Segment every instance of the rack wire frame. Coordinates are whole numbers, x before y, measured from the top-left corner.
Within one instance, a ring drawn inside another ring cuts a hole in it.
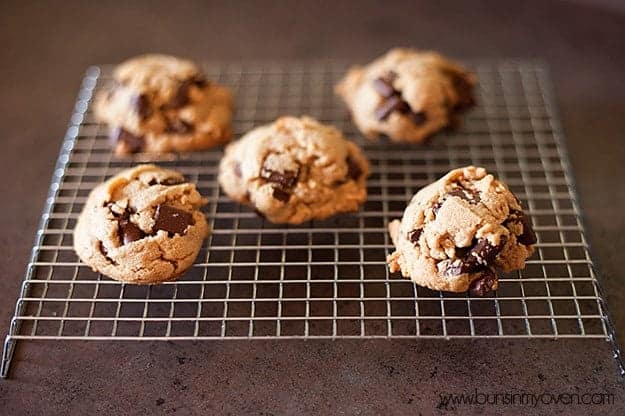
[[[622,372],[622,361],[586,241],[561,128],[558,122],[547,67],[536,60],[471,61],[480,81],[477,90],[478,106],[467,115],[459,131],[442,133],[422,147],[366,141],[358,134],[331,88],[348,67],[342,62],[218,64],[204,65],[209,77],[232,88],[236,98],[235,136],[284,114],[308,114],[340,128],[363,147],[373,166],[368,183],[369,198],[359,212],[296,226],[272,225],[252,211],[227,199],[215,180],[221,149],[162,157],[155,163],[181,171],[211,202],[204,208],[212,230],[191,270],[181,280],[152,287],[121,284],[96,273],[79,261],[72,248],[72,231],[89,191],[98,183],[122,169],[153,159],[141,154],[129,159],[116,159],[110,151],[105,127],[95,121],[90,104],[97,91],[111,87],[111,66],[91,67],[86,72],[61,150],[5,344],[0,375],[6,378],[17,340],[151,340],[406,338],[595,338],[610,340]],[[406,203],[416,191],[444,174],[448,169],[471,164],[483,166],[507,183],[523,203],[538,235],[537,251],[524,270],[500,276],[500,287],[492,297],[477,298],[469,295],[431,291],[389,272],[384,260],[393,248],[385,225],[401,216]]]

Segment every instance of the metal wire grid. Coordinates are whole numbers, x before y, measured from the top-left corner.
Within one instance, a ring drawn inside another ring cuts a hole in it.
[[[360,212],[296,226],[277,226],[263,220],[247,208],[231,202],[219,189],[216,176],[221,150],[169,156],[157,162],[177,169],[189,178],[210,201],[205,209],[212,231],[193,267],[180,281],[156,286],[123,285],[91,271],[73,254],[71,233],[90,189],[119,170],[148,159],[139,154],[132,160],[115,158],[110,151],[104,126],[95,123],[90,105],[95,92],[110,85],[110,67],[90,68],[86,73],[63,145],[5,346],[1,374],[6,377],[16,339],[77,340],[126,340],[308,338],[463,338],[484,337],[611,338],[612,333],[584,235],[545,67],[534,61],[473,62],[479,78],[478,107],[471,112],[459,132],[441,134],[422,148],[363,141],[350,122],[342,105],[333,95],[332,87],[345,70],[345,64],[329,62],[279,64],[213,65],[205,68],[210,77],[232,88],[236,96],[235,136],[284,114],[309,114],[337,126],[363,146],[373,166],[368,183],[369,198]],[[384,259],[392,248],[386,229],[387,222],[401,216],[406,203],[417,190],[453,168],[470,164],[482,165],[506,182],[524,203],[538,236],[537,250],[523,271],[501,276],[499,290],[491,297],[481,298],[430,291],[388,272]]]

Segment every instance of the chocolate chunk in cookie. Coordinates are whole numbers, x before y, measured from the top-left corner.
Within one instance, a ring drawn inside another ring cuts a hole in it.
[[[523,219],[526,221],[522,222],[523,226],[523,234],[517,237],[517,240],[522,244],[527,245],[525,246],[533,245],[537,243],[537,238],[535,233],[528,219],[524,215]]]
[[[495,264],[496,257],[503,248],[507,240],[505,236],[502,236],[499,245],[494,246],[486,239],[477,239],[470,248],[455,248],[456,258],[445,261],[443,268],[446,276],[455,276],[466,273],[474,273],[485,269]]]
[[[417,112],[412,112],[410,116],[412,120],[416,125],[420,125],[424,124],[427,120],[427,116],[425,112],[423,111],[419,111]]]
[[[348,177],[355,181],[356,181],[361,177],[363,172],[361,167],[360,166],[355,160],[350,157],[347,157],[346,162],[346,163],[348,167]]]
[[[181,119],[171,119],[173,120],[168,120],[167,124],[165,128],[165,132],[169,133],[180,134],[186,134],[191,133],[195,130],[193,124]]]
[[[120,127],[117,127],[112,131],[110,136],[110,140],[115,143],[123,143],[124,147],[127,149],[127,153],[137,153],[142,151],[144,147],[144,137],[142,136],[136,135]]]
[[[426,122],[427,118],[425,111],[413,111],[410,105],[403,99],[400,91],[393,88],[392,81],[396,76],[396,74],[392,72],[393,75],[388,74],[384,77],[377,78],[374,80],[373,85],[376,90],[384,99],[376,109],[375,114],[379,121],[385,121],[392,112],[397,111],[408,116],[416,125],[420,125]]]
[[[404,112],[408,110],[408,107],[405,101],[404,101],[397,95],[393,95],[385,100],[376,108],[375,113],[378,120],[383,121],[387,119],[392,112],[397,111]]]
[[[411,231],[410,231],[408,235],[408,239],[414,244],[417,244],[421,235],[423,231],[422,229],[416,229]]]
[[[460,187],[454,187],[447,191],[438,201],[431,205],[431,209],[435,217],[438,213],[438,212],[442,206],[449,197],[456,197],[466,201],[472,204],[478,204],[481,200],[478,192],[477,191]]]
[[[469,202],[472,204],[477,204],[481,200],[478,192],[474,190],[461,187],[456,187],[448,192],[447,195],[457,197]]]
[[[154,230],[164,230],[171,234],[178,234],[183,235],[188,226],[192,223],[192,215],[186,211],[162,204],[157,206],[154,219],[155,221]]]
[[[276,200],[287,203],[291,197],[291,193],[287,191],[296,185],[298,178],[298,172],[289,170],[287,170],[280,172],[269,169],[263,166],[260,176],[269,182],[279,185],[273,187],[272,195]]]
[[[491,269],[485,269],[481,274],[479,278],[471,282],[469,287],[469,291],[471,295],[481,297],[486,295],[491,292],[496,288],[497,284],[497,277],[495,272]]]
[[[409,105],[401,96],[401,92],[394,88],[392,83],[397,76],[397,74],[393,72],[389,72],[385,76],[377,78],[373,81],[373,87],[384,99],[376,109],[375,113],[378,120],[382,121],[386,120],[393,111],[397,111],[401,113],[413,115]]]
[[[499,244],[497,246],[493,246],[487,239],[483,238],[477,239],[474,245],[469,249],[464,258],[464,262],[467,270],[472,271],[478,270],[482,266],[488,266],[495,263],[495,258],[503,248],[507,240],[507,236],[501,236]]]
[[[397,92],[394,88],[392,84],[393,79],[397,76],[393,73],[388,73],[385,77],[381,77],[377,78],[373,81],[373,85],[375,89],[381,96],[385,98],[389,98],[393,95],[397,94]]]
[[[117,263],[108,255],[108,251],[102,242],[103,241],[98,240],[97,243],[97,249],[100,253],[106,260],[109,263],[116,265]]]
[[[191,78],[191,82],[196,86],[199,88],[204,88],[209,85],[209,83],[205,76],[203,74],[197,73]]]
[[[184,183],[184,179],[183,178],[173,177],[169,177],[161,180],[157,180],[156,178],[151,179],[148,183],[149,186],[158,185],[172,186],[177,185]]]
[[[141,239],[145,237],[145,233],[136,225],[127,218],[119,220],[119,236],[124,245]]]
[[[516,210],[512,210],[508,218],[504,224],[511,223],[521,224],[523,230],[521,234],[517,236],[517,241],[527,246],[535,244],[537,242],[537,238],[532,226],[531,222],[527,216],[521,211]]]
[[[181,108],[185,106],[190,103],[189,94],[189,90],[193,84],[192,80],[183,80],[179,85],[176,91],[169,101],[163,105],[163,109],[169,110]]]
[[[148,96],[145,94],[139,94],[132,97],[132,106],[142,120],[149,118],[152,113],[151,105]]]
[[[192,86],[203,88],[207,85],[207,80],[202,74],[196,74],[191,77],[180,82],[178,87],[175,93],[170,100],[164,106],[165,109],[178,109],[184,107],[190,103],[190,90]]]
[[[272,194],[274,198],[282,202],[288,202],[291,197],[291,194],[277,187],[272,188],[274,189]]]
[[[263,167],[261,170],[261,177],[265,179],[269,182],[275,183],[286,189],[292,188],[297,182],[298,176],[298,172],[292,171],[287,170],[283,172],[276,171]]]

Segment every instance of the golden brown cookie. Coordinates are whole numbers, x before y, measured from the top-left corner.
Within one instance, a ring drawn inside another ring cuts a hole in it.
[[[456,292],[462,292],[470,289],[473,294],[482,295],[498,288],[497,269],[507,272],[524,268],[526,259],[533,253],[536,237],[519,201],[506,185],[496,179],[482,168],[470,166],[453,170],[415,194],[404,212],[402,219],[392,221],[389,225],[390,234],[396,249],[387,259],[391,272],[398,271],[418,284],[436,290]]]
[[[100,93],[96,98],[95,107],[96,119],[109,125],[111,141],[117,155],[124,155],[140,152],[155,153],[182,152],[206,149],[227,141],[231,138],[232,96],[228,89],[206,79],[197,66],[189,61],[165,55],[143,55],[129,60],[119,65],[114,72],[114,83],[112,89]]]
[[[227,147],[219,169],[219,182],[223,190],[234,200],[253,206],[258,212],[272,222],[297,224],[313,219],[323,219],[338,213],[357,210],[367,197],[366,178],[369,173],[369,163],[357,145],[345,139],[340,131],[331,126],[324,125],[309,117],[282,117],[273,123],[253,129],[240,139]]]
[[[134,168],[123,171],[93,189],[80,215],[74,231],[74,248],[80,259],[95,270],[116,280],[132,283],[151,284],[176,279],[192,265],[209,231],[207,221],[200,209],[206,202],[191,183],[186,182],[181,174],[152,165],[140,165]]]
[[[473,88],[476,82],[475,76],[458,64],[453,62],[434,52],[424,52],[407,49],[395,48],[366,66],[351,68],[336,87],[337,94],[341,96],[349,108],[354,122],[360,131],[369,139],[384,134],[394,141],[420,143],[433,134],[446,127],[458,125],[460,114],[474,105]]]

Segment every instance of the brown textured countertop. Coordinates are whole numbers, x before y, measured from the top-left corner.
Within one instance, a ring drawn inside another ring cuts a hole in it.
[[[4,149],[0,154],[2,206],[0,244],[5,259],[0,263],[1,278],[0,328],[6,333],[58,151],[84,68],[93,63],[114,62],[148,50],[178,54],[201,60],[349,58],[362,62],[397,44],[431,48],[459,57],[541,57],[551,65],[560,112],[595,261],[608,293],[608,301],[622,345],[625,340],[625,316],[622,263],[625,250],[624,129],[625,13],[568,2],[531,1],[506,3],[497,1],[453,3],[328,1],[299,3],[179,2],[86,3],[71,1],[46,3],[4,2],[0,6],[0,135]],[[452,412],[439,405],[439,393],[472,392],[476,387],[486,392],[605,392],[615,394],[613,406],[540,405],[535,408],[459,405],[457,412],[544,414],[559,410],[566,414],[624,414],[625,392],[608,344],[602,340],[516,341],[323,341],[156,343],[23,342],[18,345],[10,381],[0,381],[0,414],[305,414],[424,414]]]

